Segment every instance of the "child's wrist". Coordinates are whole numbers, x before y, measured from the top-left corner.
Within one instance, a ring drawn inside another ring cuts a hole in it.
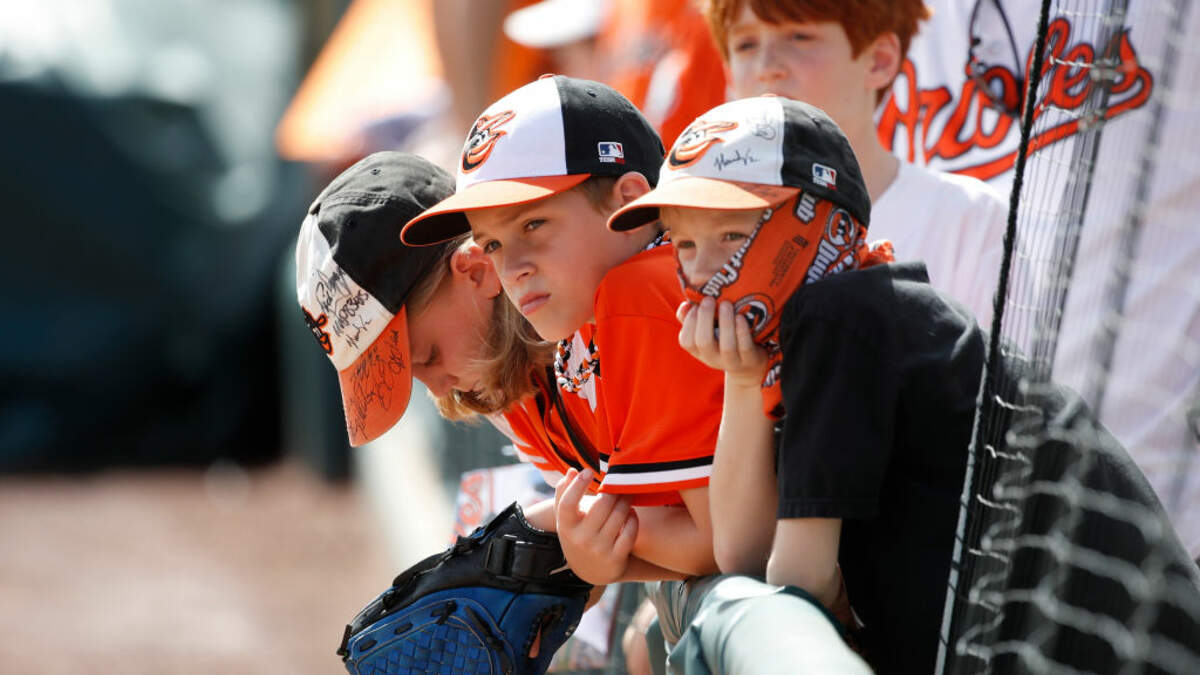
[[[725,376],[725,385],[727,389],[729,388],[758,391],[762,384],[762,375],[757,373],[744,372],[726,371]]]

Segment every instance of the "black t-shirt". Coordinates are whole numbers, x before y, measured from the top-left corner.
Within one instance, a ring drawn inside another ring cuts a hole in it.
[[[850,602],[866,625],[858,639],[877,673],[933,673],[984,353],[983,335],[967,311],[930,288],[922,264],[895,264],[844,273],[800,288],[785,306],[781,319],[782,387],[786,412],[778,452],[779,518],[827,517],[844,519],[839,554]],[[1149,484],[1123,447],[1098,423],[1077,394],[1058,384],[1005,395],[1053,431],[1021,452],[1032,458],[1027,481],[1048,486],[1078,484],[1102,499],[1120,499],[1119,517],[1098,508],[1085,510],[1070,533],[1061,532],[1069,498],[1055,489],[1031,491],[1021,514],[1019,532],[1024,540],[1062,534],[1082,549],[1125,563],[1161,584],[1145,632],[1180,645],[1200,644],[1200,574],[1170,526],[1168,517]],[[1028,601],[1013,601],[1063,565],[1047,547],[1027,546],[1014,553],[1003,586],[1012,594],[994,640],[1022,642],[1052,619]],[[1127,625],[1146,607],[1129,589],[1132,579],[1089,572],[1085,555],[1053,592],[1058,603]],[[1053,651],[1045,656],[1084,672],[1114,672],[1121,659],[1104,637],[1060,624]],[[1010,428],[1014,407],[984,403],[995,427]],[[1007,383],[1021,380],[1022,359],[1000,363]],[[1015,668],[1011,653],[992,662],[998,673]],[[1135,526],[1156,519],[1164,528],[1154,537]],[[1029,418],[1022,418],[1023,438],[1037,440]],[[1078,471],[1085,452],[1089,460],[1087,472]]]
[[[985,352],[983,335],[967,311],[930,288],[922,263],[879,266],[840,274],[802,287],[787,301],[781,317],[782,389],[786,414],[778,456],[779,518],[822,517],[843,519],[839,559],[851,603],[866,626],[858,638],[874,668],[887,673],[933,673],[966,461]]]

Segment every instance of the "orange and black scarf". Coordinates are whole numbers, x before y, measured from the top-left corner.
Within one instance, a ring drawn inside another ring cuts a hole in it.
[[[894,258],[891,242],[881,241],[870,245],[866,243],[867,228],[835,203],[802,192],[787,201],[765,211],[748,238],[719,272],[698,288],[689,287],[680,269],[686,299],[696,305],[706,296],[733,303],[735,312],[750,319],[753,339],[768,351],[768,364],[762,386],[764,414],[773,419],[780,419],[784,414],[780,384],[782,354],[779,342],[779,317],[785,303],[802,284],[844,271],[892,262]]]

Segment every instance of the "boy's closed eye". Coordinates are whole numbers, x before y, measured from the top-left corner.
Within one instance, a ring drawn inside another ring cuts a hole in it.
[[[790,42],[805,43],[816,39],[816,35],[810,30],[798,26],[786,25],[774,25],[772,33],[779,38],[783,38]],[[735,32],[731,37],[729,44],[731,53],[745,54],[751,52],[761,47],[759,37],[750,33],[739,35]]]
[[[733,40],[732,51],[736,53],[745,53],[756,49],[758,45],[757,40],[750,38],[742,38]]]
[[[428,356],[417,363],[415,365],[423,367],[430,367],[436,365],[440,359],[440,351],[437,345],[431,345]]]
[[[814,39],[814,35],[811,32],[797,29],[789,32],[788,39],[795,42],[806,42]]]

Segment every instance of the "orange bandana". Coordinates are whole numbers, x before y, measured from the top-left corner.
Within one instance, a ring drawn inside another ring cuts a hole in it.
[[[865,242],[867,231],[847,210],[807,192],[802,192],[784,203],[766,211],[744,243],[719,272],[697,289],[687,286],[681,268],[679,274],[688,301],[696,305],[706,296],[733,303],[735,313],[749,318],[753,340],[768,351],[768,364],[762,386],[764,414],[776,421],[784,416],[780,383],[782,354],[779,342],[779,315],[785,303],[801,285],[843,271],[892,262],[894,258],[891,243],[883,240],[870,246]]]

